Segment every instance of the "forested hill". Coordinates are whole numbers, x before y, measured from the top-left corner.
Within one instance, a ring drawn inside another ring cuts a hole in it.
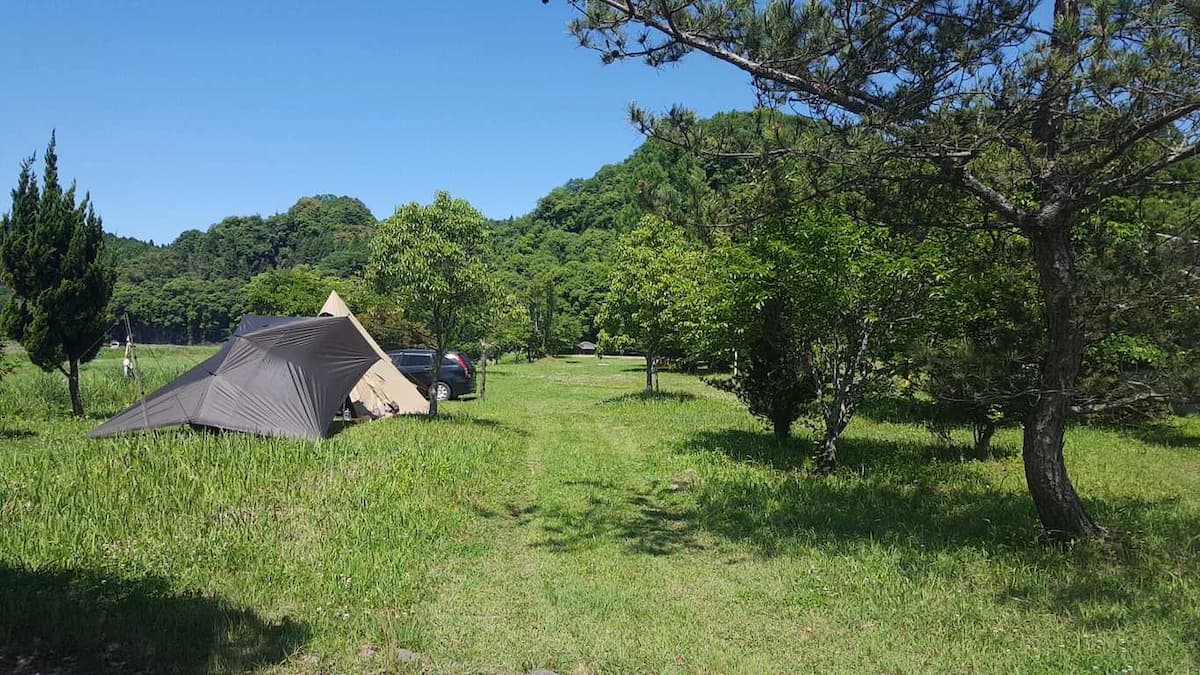
[[[703,222],[723,198],[745,181],[744,163],[732,158],[697,156],[655,139],[648,139],[623,162],[602,167],[591,178],[570,180],[541,199],[531,213],[521,217],[493,223],[495,267],[500,270],[504,287],[530,315],[532,352],[553,353],[571,350],[580,339],[596,340],[598,330],[594,323],[607,290],[611,272],[610,260],[619,235],[633,228],[643,216],[651,212],[683,225]],[[775,113],[761,111],[724,113],[696,123],[697,134],[744,148],[754,147],[764,123],[783,119]],[[692,233],[700,233],[705,228],[691,227]]]
[[[313,302],[308,296],[333,285],[351,289],[362,276],[377,219],[360,200],[345,196],[322,195],[300,198],[288,211],[269,216],[231,216],[205,230],[187,230],[166,246],[108,234],[107,253],[118,274],[112,306],[113,317],[128,313],[140,341],[183,343],[220,341],[245,311],[297,311]],[[580,339],[596,339],[595,317],[608,284],[610,256],[619,234],[633,227],[646,212],[658,212],[681,222],[704,209],[697,196],[722,193],[740,178],[736,163],[710,159],[701,160],[665,143],[649,139],[624,161],[600,168],[593,177],[570,180],[543,197],[529,215],[491,222],[490,258],[502,292],[526,313],[532,350],[550,353],[569,349]],[[735,134],[762,122],[760,114],[730,112],[700,123],[707,128]],[[250,296],[264,290],[280,301],[290,288],[304,288],[306,295],[282,304]]]
[[[186,230],[168,245],[158,247],[128,238],[109,237],[107,243],[122,280],[134,282],[187,275],[205,279],[246,279],[265,270],[303,264],[316,265],[338,274],[350,275],[360,273],[365,265],[369,240],[375,230],[376,218],[360,200],[345,196],[319,195],[300,199],[286,212],[264,217],[259,215],[227,217],[207,230]]]
[[[265,217],[258,215],[228,217],[204,231],[191,229],[180,234],[171,244],[160,246],[125,237],[107,236],[107,253],[117,272],[117,282],[112,306],[114,317],[128,312],[142,341],[191,342],[223,340],[245,310],[242,289],[253,276],[271,270],[311,266],[330,276],[349,277],[361,275],[377,219],[360,200],[346,196],[320,195],[299,199],[288,211]]]

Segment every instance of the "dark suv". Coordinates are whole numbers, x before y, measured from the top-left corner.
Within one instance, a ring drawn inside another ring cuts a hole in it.
[[[465,394],[472,393],[476,391],[474,363],[465,355],[458,352],[447,352],[443,358],[439,380],[434,389],[437,400],[443,400],[457,398]],[[415,384],[423,395],[428,396],[429,389],[433,382],[433,367],[434,349],[405,349],[387,352],[392,361],[399,371]]]

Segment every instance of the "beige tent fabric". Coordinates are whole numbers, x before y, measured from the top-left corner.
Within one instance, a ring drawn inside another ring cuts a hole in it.
[[[367,342],[380,357],[352,389],[350,397],[357,414],[376,418],[396,414],[428,414],[428,402],[408,379],[396,369],[390,358],[363,327],[337,293],[333,290],[321,309],[320,314],[338,317],[348,317]]]

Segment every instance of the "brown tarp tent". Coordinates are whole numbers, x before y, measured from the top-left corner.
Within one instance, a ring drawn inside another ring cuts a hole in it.
[[[356,416],[375,418],[398,414],[428,414],[428,400],[421,395],[415,385],[397,370],[390,358],[362,326],[335,290],[329,296],[320,311],[320,316],[347,317],[378,356],[377,360],[356,384],[351,392],[350,397]]]
[[[89,436],[100,437],[134,430],[186,425],[250,432],[263,435],[313,439],[324,438],[337,411],[342,408],[351,390],[379,360],[377,348],[350,317],[299,318],[247,316],[217,353],[188,372],[93,430]]]

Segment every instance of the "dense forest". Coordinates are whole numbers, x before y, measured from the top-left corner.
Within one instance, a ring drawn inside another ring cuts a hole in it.
[[[187,230],[165,246],[107,233],[105,251],[118,276],[111,309],[114,321],[128,313],[136,339],[144,342],[191,343],[222,341],[244,313],[301,313],[314,311],[329,289],[334,288],[355,300],[362,313],[377,317],[372,328],[384,334],[389,347],[422,339],[419,327],[396,328],[383,320],[402,321],[361,283],[376,218],[362,202],[350,196],[319,195],[300,198],[288,211],[273,215],[230,216],[205,230]],[[517,310],[523,326],[507,337],[506,346],[536,355],[570,350],[580,339],[596,340],[600,329],[595,324],[611,273],[610,260],[619,235],[632,229],[645,213],[658,210],[683,213],[699,206],[691,201],[695,194],[720,192],[736,180],[737,163],[714,160],[702,163],[694,155],[652,138],[621,163],[602,167],[592,178],[570,180],[543,197],[528,215],[490,222],[491,237],[487,257],[504,300]],[[706,122],[715,127],[753,130],[759,115],[733,112]],[[114,329],[113,336],[124,338],[122,327]]]
[[[300,198],[287,212],[268,216],[230,216],[205,231],[187,230],[169,244],[160,246],[130,238],[107,235],[105,251],[118,275],[111,309],[115,318],[128,313],[137,339],[146,342],[194,343],[221,341],[246,310],[255,309],[244,291],[257,275],[282,270],[312,268],[331,278],[352,278],[362,273],[376,219],[361,201],[348,197],[322,195]]]

